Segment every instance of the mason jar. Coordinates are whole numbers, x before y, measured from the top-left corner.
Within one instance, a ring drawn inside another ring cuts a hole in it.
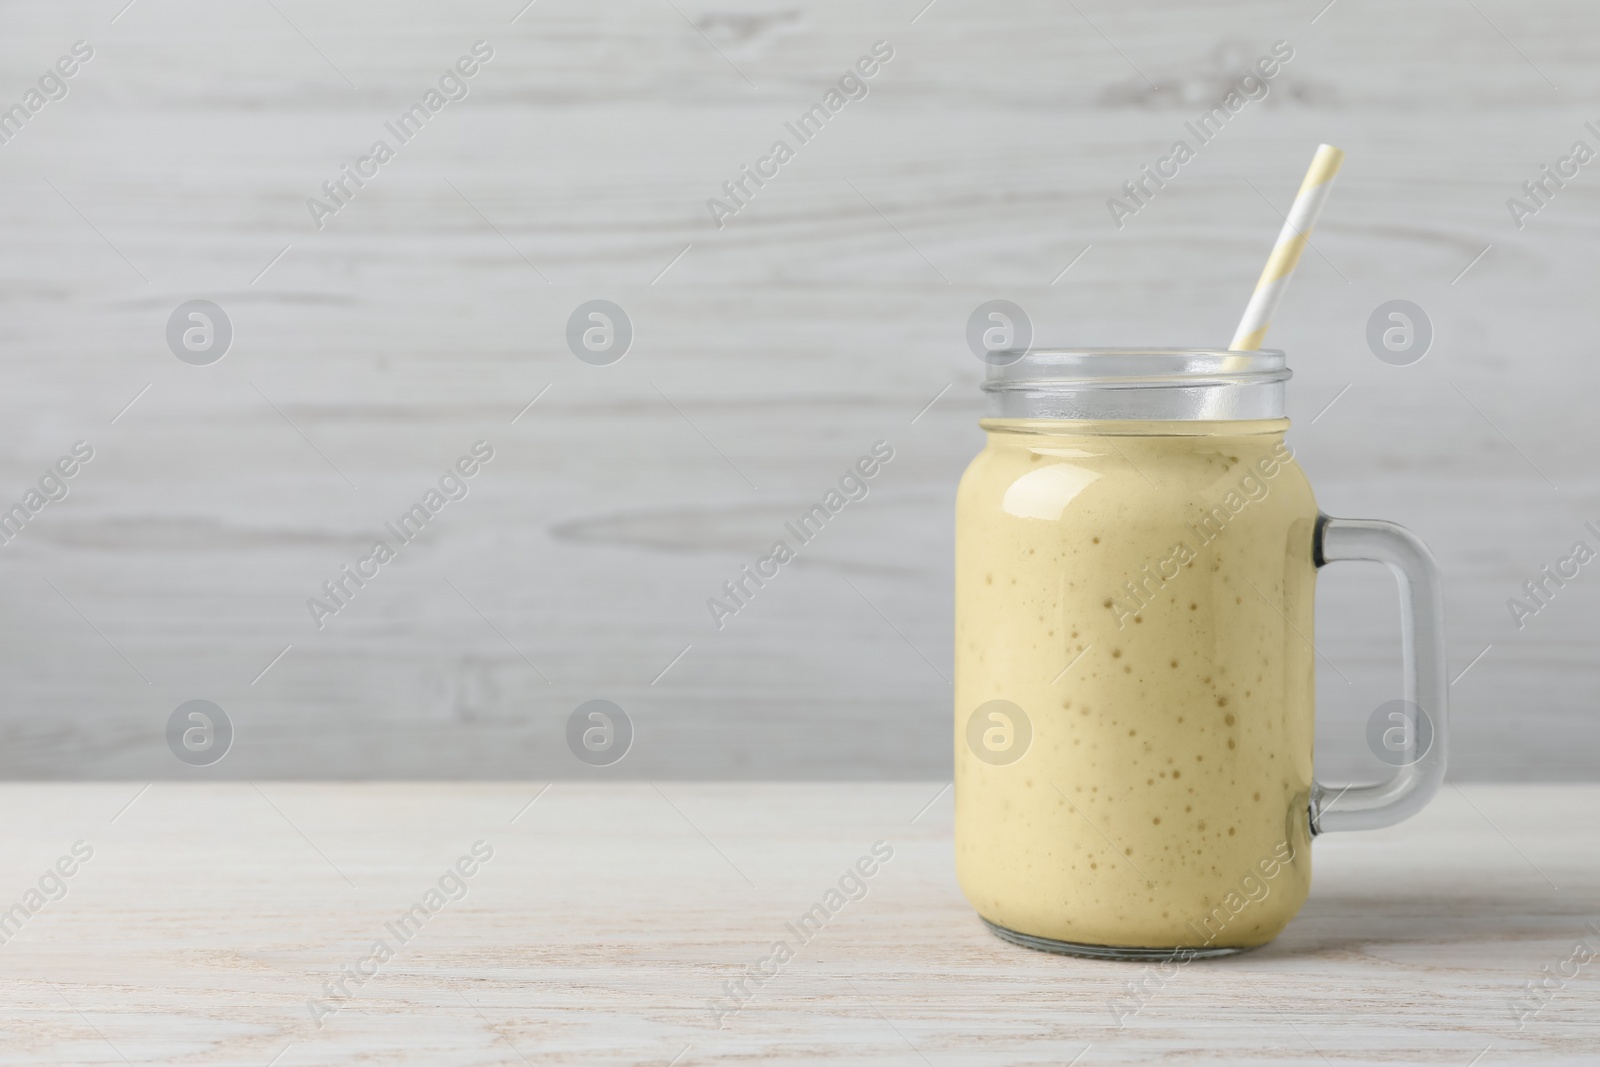
[[[1283,392],[1290,373],[1282,352],[1169,349],[1065,349],[1007,353],[987,368],[987,445],[966,470],[958,490],[955,589],[955,845],[959,881],[970,903],[998,935],[1024,945],[1074,954],[1133,958],[1220,955],[1264,944],[1282,931],[1308,896],[1315,833],[1390,825],[1420,810],[1444,778],[1447,691],[1439,577],[1425,545],[1398,525],[1323,516],[1287,441]],[[1405,668],[1392,743],[1394,777],[1378,785],[1327,786],[1313,776],[1315,680],[1314,601],[1318,569],[1329,561],[1357,559],[1386,562],[1401,584]]]

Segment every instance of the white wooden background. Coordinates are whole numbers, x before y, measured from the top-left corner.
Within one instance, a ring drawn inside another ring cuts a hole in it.
[[[1600,517],[1595,404],[1600,164],[1586,169],[1519,232],[1504,201],[1600,118],[1599,12],[1578,0],[1521,5],[1495,0],[1176,3],[844,3],[564,2],[310,4],[304,0],[0,3],[0,101],[9,106],[77,38],[96,56],[0,155],[0,502],[8,504],[78,438],[93,442],[97,458],[0,556],[0,770],[13,777],[476,776],[935,777],[948,767],[951,510],[955,480],[978,446],[979,365],[962,342],[967,314],[998,296],[1027,307],[1044,343],[1224,343],[1316,142],[1341,144],[1350,161],[1272,335],[1294,363],[1292,439],[1329,513],[1396,518],[1427,538],[1447,572],[1453,675],[1491,647],[1455,684],[1457,776],[1482,779],[1592,778],[1600,575],[1586,571],[1519,633],[1504,602]],[[1321,756],[1333,774],[1376,773],[1359,734],[1369,711],[1397,690],[1393,594],[1381,572],[1326,575],[1318,646],[1346,678],[1323,666]],[[320,634],[303,602],[480,437],[498,453],[471,489]],[[897,453],[871,490],[720,633],[703,603],[880,437]],[[1296,50],[1267,100],[1248,106],[1152,204],[1116,231],[1103,202],[1279,38]],[[313,228],[304,201],[480,37],[496,58],[325,230]],[[703,203],[880,38],[896,56],[845,111],[720,232]],[[567,713],[595,696],[627,708],[639,737],[625,762],[590,773],[564,747]],[[193,697],[223,705],[239,733],[229,757],[205,772],[181,766],[164,746],[167,714]],[[564,323],[578,303],[603,296],[627,308],[638,336],[622,363],[592,368],[565,350]],[[1365,349],[1367,315],[1392,297],[1422,304],[1437,330],[1432,352],[1414,367],[1387,367]],[[237,332],[228,357],[203,369],[178,362],[163,342],[166,316],[195,297],[222,304]]]

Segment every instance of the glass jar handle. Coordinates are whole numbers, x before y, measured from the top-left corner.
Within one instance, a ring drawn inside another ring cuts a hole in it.
[[[1399,525],[1379,520],[1338,519],[1319,514],[1313,546],[1314,562],[1319,568],[1329,562],[1349,560],[1375,561],[1386,564],[1398,582],[1400,593],[1404,700],[1431,725],[1431,742],[1419,758],[1407,758],[1390,781],[1369,785],[1332,786],[1313,781],[1310,804],[1311,833],[1374,829],[1396,824],[1420,812],[1444,781],[1448,732],[1448,689],[1441,577],[1431,553],[1417,536]],[[1417,742],[1425,736],[1422,721],[1410,721],[1406,733],[1412,756]]]

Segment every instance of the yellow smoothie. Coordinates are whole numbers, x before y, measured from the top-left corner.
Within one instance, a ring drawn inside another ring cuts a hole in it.
[[[1308,483],[1282,439],[1289,420],[1153,422],[992,419],[982,423],[990,438],[961,481],[957,503],[955,698],[956,858],[962,891],[982,917],[1011,931],[1080,945],[1210,949],[1247,948],[1273,939],[1302,905],[1311,879],[1308,806],[1312,777],[1314,669],[1312,540],[1318,512]]]

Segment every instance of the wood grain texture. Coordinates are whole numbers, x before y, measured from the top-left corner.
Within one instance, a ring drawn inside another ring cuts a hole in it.
[[[1561,968],[1581,939],[1599,946],[1600,836],[1590,815],[1600,798],[1596,786],[1472,786],[1447,792],[1419,818],[1395,830],[1318,838],[1312,894],[1297,920],[1270,946],[1227,960],[1190,963],[1163,977],[1140,965],[1063,958],[1012,947],[989,935],[954,884],[950,795],[939,783],[645,784],[385,783],[330,785],[266,783],[38,784],[0,786],[4,865],[0,902],[9,907],[77,840],[94,853],[0,950],[4,1064],[162,1063],[293,1067],[326,1063],[700,1065],[726,1063],[989,1064],[1286,1063],[1493,1065],[1591,1063],[1600,1035],[1594,964]],[[786,928],[880,840],[894,853],[803,946]],[[389,928],[480,840],[492,853],[403,945]],[[707,1003],[728,1007],[724,987],[769,955],[774,940],[794,942],[795,956],[719,1026]],[[386,939],[394,955],[347,998],[323,988],[374,955],[375,940]],[[1567,973],[1536,1012],[1520,1020],[1511,1003],[1548,968]],[[1127,1013],[1130,981],[1147,989],[1137,1012]],[[339,1009],[313,1023],[309,1000]]]
[[[1021,3],[686,5],[541,3],[223,5],[150,1],[0,6],[0,102],[15,101],[74,39],[92,41],[96,57],[0,153],[0,504],[16,499],[76,439],[94,443],[96,460],[0,554],[0,772],[25,777],[186,776],[162,741],[167,714],[188,698],[214,699],[235,719],[239,740],[215,776],[460,777],[577,776],[562,725],[581,700],[612,698],[636,718],[640,740],[624,767],[640,776],[902,778],[948,773],[951,511],[955,481],[978,446],[978,365],[962,342],[967,314],[998,295],[1026,306],[1043,342],[1196,345],[1227,338],[1314,144],[1329,140],[1350,153],[1339,187],[1273,330],[1294,365],[1291,438],[1329,513],[1400,520],[1431,543],[1445,571],[1455,674],[1492,646],[1456,683],[1456,773],[1479,780],[1592,778],[1600,579],[1586,572],[1519,631],[1505,602],[1599,518],[1595,279],[1600,174],[1584,170],[1519,231],[1504,201],[1585,133],[1600,80],[1592,4],[1319,4]],[[1399,689],[1388,579],[1356,569],[1323,582],[1320,756],[1333,776],[1377,773],[1359,737],[1368,712]],[[746,610],[717,631],[704,603],[879,438],[897,450],[877,485]],[[498,454],[462,500],[320,632],[305,602],[479,438]],[[1279,79],[1120,231],[1104,204],[1277,39],[1296,49]],[[496,48],[465,99],[449,105],[320,231],[305,203],[478,38]],[[721,229],[704,204],[878,39],[896,55],[852,104]],[[593,297],[620,302],[637,327],[632,351],[610,368],[581,364],[564,346],[567,315]],[[162,331],[177,304],[203,296],[226,308],[237,335],[225,360],[200,369],[172,358]],[[1425,307],[1437,337],[1420,364],[1390,368],[1365,350],[1367,316],[1397,296]]]

